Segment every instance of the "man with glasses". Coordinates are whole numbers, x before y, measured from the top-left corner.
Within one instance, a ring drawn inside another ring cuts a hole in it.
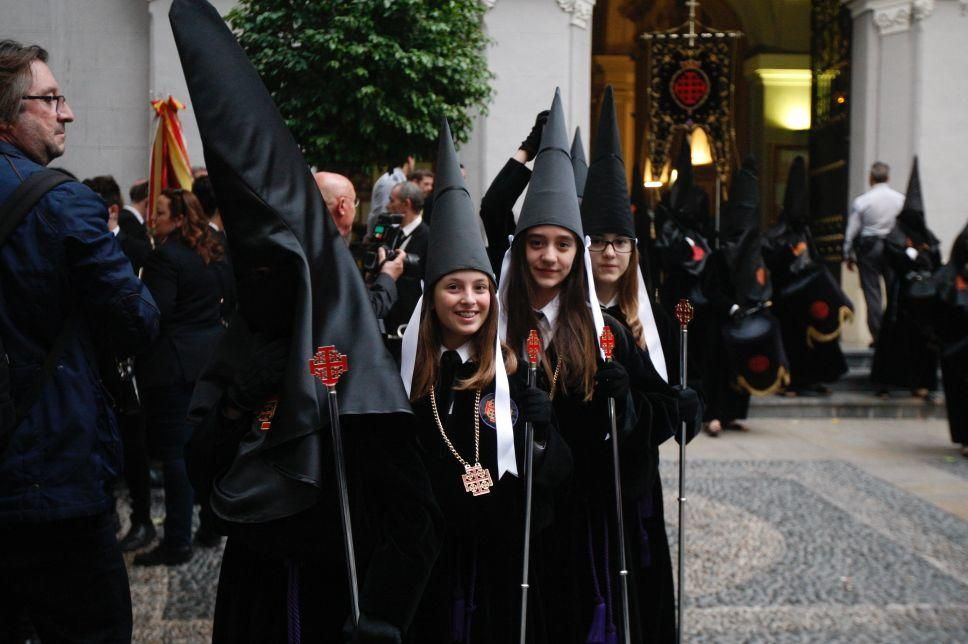
[[[159,312],[153,299],[134,273],[107,223],[108,213],[104,202],[88,186],[50,174],[60,185],[38,184],[44,194],[25,195],[23,189],[49,173],[44,167],[65,152],[65,128],[75,117],[46,62],[49,56],[43,48],[0,39],[0,345],[0,370],[9,373],[8,391],[17,407],[17,415],[0,428],[0,478],[0,641],[16,640],[20,615],[27,614],[43,642],[131,641],[132,620],[129,585],[110,510],[114,502],[111,483],[122,472],[121,446],[117,423],[97,376],[96,346],[108,344],[121,355],[132,355],[144,349],[158,333]]]
[[[341,236],[348,245],[359,202],[352,182],[345,176],[329,172],[317,172],[314,177],[328,211],[332,217]],[[377,250],[380,269],[373,281],[368,286],[370,303],[378,320],[384,318],[396,303],[398,296],[396,282],[403,273],[406,252],[400,250],[392,261],[385,261],[386,251],[382,248]]]

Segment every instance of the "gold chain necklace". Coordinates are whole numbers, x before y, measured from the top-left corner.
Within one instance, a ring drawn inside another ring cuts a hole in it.
[[[440,418],[436,402],[435,387],[431,384],[430,393],[431,406],[434,418],[443,440],[452,454],[465,468],[466,473],[461,476],[466,491],[474,496],[480,496],[489,493],[493,483],[489,470],[480,465],[480,407],[481,389],[476,390],[474,412],[474,439],[475,443],[474,466],[462,458],[447,435]]]
[[[562,362],[560,357],[556,359],[556,364],[553,376],[549,394],[549,398],[553,401],[555,395],[557,383],[559,377],[561,362]]]

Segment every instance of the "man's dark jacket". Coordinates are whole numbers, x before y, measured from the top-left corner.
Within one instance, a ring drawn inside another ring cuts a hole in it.
[[[422,293],[422,282],[426,257],[428,252],[429,228],[425,223],[421,222],[412,232],[409,237],[410,241],[404,249],[409,256],[418,256],[420,260],[419,266],[412,268],[407,268],[404,273],[396,282],[398,298],[388,314],[384,319],[385,328],[388,334],[394,335],[400,325],[407,324]]]
[[[135,272],[138,273],[144,264],[152,248],[145,225],[137,219],[131,211],[124,208],[119,212],[118,223],[120,230],[118,234],[118,241],[122,249],[129,259]]]
[[[131,355],[143,349],[158,333],[159,312],[151,295],[134,274],[114,235],[107,230],[107,208],[92,190],[74,181],[51,190],[36,204],[0,249],[0,335],[10,359],[14,400],[19,401],[40,373],[47,354],[73,309],[78,313],[72,335],[57,366],[42,388],[39,399],[13,433],[9,449],[0,456],[0,523],[47,521],[92,515],[108,510],[113,502],[110,483],[122,471],[121,446],[116,420],[99,379],[94,343],[99,339],[108,340],[120,355]],[[0,204],[29,176],[43,169],[12,145],[0,141]]]

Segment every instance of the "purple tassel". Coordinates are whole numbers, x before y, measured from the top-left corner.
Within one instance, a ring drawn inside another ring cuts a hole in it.
[[[462,642],[465,638],[466,604],[463,597],[456,597],[453,601],[452,605],[451,622],[451,631],[450,642]]]
[[[606,606],[603,599],[600,598],[594,609],[593,618],[586,640],[586,644],[606,644]]]
[[[297,565],[293,562],[288,562],[287,589],[287,640],[288,644],[301,644],[301,624],[299,600],[299,570]]]

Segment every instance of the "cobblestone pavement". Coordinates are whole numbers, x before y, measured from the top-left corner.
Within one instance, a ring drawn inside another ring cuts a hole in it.
[[[728,434],[718,439],[700,438],[690,446],[687,487],[687,640],[693,642],[968,642],[968,459],[953,456],[943,421],[808,421],[761,419],[751,422],[751,432]],[[171,568],[130,568],[136,642],[208,642],[221,549],[198,549],[191,563]],[[664,447],[662,472],[667,522],[675,561],[678,514],[676,502],[677,468],[675,446]],[[154,507],[158,521],[163,510],[159,497]]]

